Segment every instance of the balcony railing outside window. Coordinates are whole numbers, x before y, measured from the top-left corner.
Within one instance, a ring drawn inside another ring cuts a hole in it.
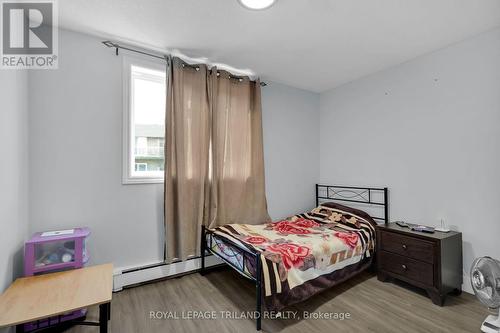
[[[138,156],[158,157],[164,157],[164,147],[157,146],[155,147],[135,147],[135,155]]]

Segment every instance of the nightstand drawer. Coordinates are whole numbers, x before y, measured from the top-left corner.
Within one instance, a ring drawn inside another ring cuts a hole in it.
[[[423,262],[399,255],[391,253],[382,250],[379,255],[380,262],[379,264],[382,269],[387,271],[407,278],[425,285],[432,286],[434,281],[433,270],[433,265],[428,263]]]
[[[381,247],[383,250],[411,258],[427,262],[432,264],[434,261],[434,243],[416,238],[401,235],[397,233],[382,231],[381,234]]]

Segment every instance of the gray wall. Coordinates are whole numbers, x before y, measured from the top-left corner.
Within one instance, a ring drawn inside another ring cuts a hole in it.
[[[122,61],[114,55],[114,50],[103,47],[99,39],[74,32],[60,31],[60,58],[59,69],[54,71],[34,71],[30,76],[30,138],[30,202],[32,231],[63,228],[85,225],[92,229],[90,252],[92,263],[114,262],[115,267],[135,266],[157,261],[162,258],[163,208],[163,186],[154,184],[140,185],[121,185],[122,151]],[[271,83],[263,91],[263,117],[266,173],[269,210],[272,217],[281,217],[312,206],[314,198],[314,185],[319,175],[317,161],[319,152],[317,127],[319,95]],[[305,135],[297,136],[303,130]]]
[[[266,189],[269,213],[273,219],[283,218],[313,208],[315,201],[315,188],[319,175],[319,166],[317,162],[319,158],[319,95],[275,83],[271,83],[262,90],[263,107],[264,153],[265,159]]]
[[[22,274],[22,267],[23,243],[28,231],[28,209],[27,196],[28,157],[27,153],[28,149],[27,114],[28,110],[27,93],[28,71],[0,70],[0,99],[1,103],[0,116],[0,205],[0,293],[15,279]]]
[[[500,258],[499,242],[500,228],[500,110],[500,28],[390,69],[337,88],[320,96],[320,181],[325,182],[337,182],[349,184],[389,185],[391,193],[391,220],[399,219],[436,226],[442,218],[455,229],[463,232],[464,267],[466,279],[473,258],[486,255]],[[469,284],[465,282],[464,287],[470,290]]]
[[[59,69],[51,71],[34,71],[30,75],[30,115],[29,119],[30,141],[30,220],[33,232],[79,226],[89,226],[92,230],[90,250],[91,263],[113,262],[116,267],[154,261],[162,255],[160,244],[162,230],[161,185],[131,185],[125,186],[121,184],[122,150],[122,61],[114,56],[113,51],[102,46],[100,40],[75,33],[59,31]]]

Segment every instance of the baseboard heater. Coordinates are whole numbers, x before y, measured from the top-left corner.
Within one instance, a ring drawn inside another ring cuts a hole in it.
[[[113,283],[113,292],[121,291],[124,288],[152,281],[166,278],[197,271],[201,268],[201,259],[197,257],[181,262],[177,262],[169,264],[163,263],[155,263],[139,267],[127,268],[118,268],[114,270]],[[205,266],[208,267],[223,264],[223,261],[212,255],[205,257]]]

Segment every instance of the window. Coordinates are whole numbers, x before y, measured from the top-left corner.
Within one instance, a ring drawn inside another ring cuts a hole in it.
[[[164,178],[165,158],[164,154],[165,140],[165,116],[166,82],[165,64],[161,62],[152,62],[126,56],[124,60],[124,141],[123,184],[152,183],[162,183]]]

